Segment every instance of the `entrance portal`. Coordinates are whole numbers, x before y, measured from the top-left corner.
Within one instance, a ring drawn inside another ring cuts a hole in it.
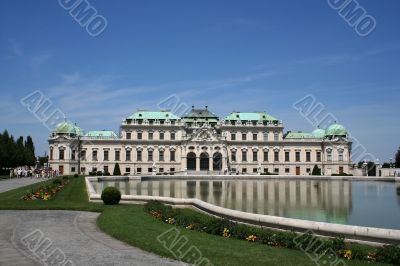
[[[196,170],[196,154],[193,152],[191,152],[187,154],[187,170]]]
[[[209,155],[207,153],[203,152],[202,154],[201,152],[200,159],[200,170],[204,170],[208,171],[209,169]]]

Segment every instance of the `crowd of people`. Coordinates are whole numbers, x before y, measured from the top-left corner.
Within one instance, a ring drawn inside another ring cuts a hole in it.
[[[23,167],[19,167],[12,169],[10,169],[10,178],[16,177],[17,178],[27,177],[36,178],[49,178],[53,177],[60,176],[60,172],[57,170],[51,170],[53,169],[47,167],[39,168],[34,168],[29,166],[25,166]]]

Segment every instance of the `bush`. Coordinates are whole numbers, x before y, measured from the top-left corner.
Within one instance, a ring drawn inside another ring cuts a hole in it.
[[[110,176],[110,173],[109,172],[105,172],[104,175],[105,176]]]
[[[74,174],[74,178],[78,178],[79,177],[78,174]]]
[[[116,163],[114,167],[113,174],[115,176],[120,176],[121,174],[120,168],[118,163]]]
[[[315,164],[312,171],[312,175],[316,175],[320,176],[321,174],[321,169],[316,165]]]
[[[119,190],[117,188],[113,187],[107,187],[102,191],[101,198],[105,205],[114,205],[118,204],[121,198],[121,194]]]
[[[394,245],[385,245],[387,246],[379,247],[376,254],[376,260],[377,262],[381,262],[388,263],[396,265],[400,265],[400,248]]]
[[[64,180],[68,180],[69,178],[69,176],[63,176],[62,179]]]
[[[332,174],[332,176],[353,176],[353,174],[341,173],[337,174]]]
[[[331,240],[331,246],[334,251],[338,252],[345,249],[346,247],[346,245],[344,241],[345,240],[344,236],[338,236]]]
[[[62,183],[63,182],[59,179],[55,179],[54,181],[53,179],[53,184],[56,185],[61,185]]]
[[[97,171],[96,174],[98,176],[102,176],[102,171]]]

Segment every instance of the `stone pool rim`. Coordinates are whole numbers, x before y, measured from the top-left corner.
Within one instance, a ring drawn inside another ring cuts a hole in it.
[[[343,235],[348,239],[358,242],[373,244],[400,244],[400,230],[381,228],[339,224],[322,222],[268,215],[251,213],[239,211],[221,207],[193,198],[176,198],[155,196],[133,195],[122,195],[121,200],[122,203],[144,203],[152,200],[156,200],[169,205],[191,207],[212,215],[257,226],[261,226],[281,230],[293,230],[297,232],[303,232],[310,230],[317,234],[322,236],[333,237],[339,235]],[[303,180],[327,180],[372,181],[377,181],[400,182],[400,177],[371,177],[349,176],[295,176],[297,177],[287,176],[231,175],[198,176],[196,175],[169,175],[165,176],[159,175],[153,175],[151,176],[127,176],[122,178],[114,176],[100,177],[85,177],[86,184],[89,201],[96,202],[101,202],[101,195],[96,192],[91,184],[92,181],[101,181],[108,180],[113,181],[136,180],[141,180],[176,179],[186,179],[190,180],[209,179],[219,180],[228,179],[280,179]]]

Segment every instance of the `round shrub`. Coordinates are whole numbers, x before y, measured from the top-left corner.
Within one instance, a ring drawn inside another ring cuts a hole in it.
[[[114,205],[118,204],[121,198],[121,194],[119,190],[117,188],[113,187],[107,187],[102,191],[101,198],[105,205]]]
[[[78,174],[74,174],[74,178],[78,178]]]

